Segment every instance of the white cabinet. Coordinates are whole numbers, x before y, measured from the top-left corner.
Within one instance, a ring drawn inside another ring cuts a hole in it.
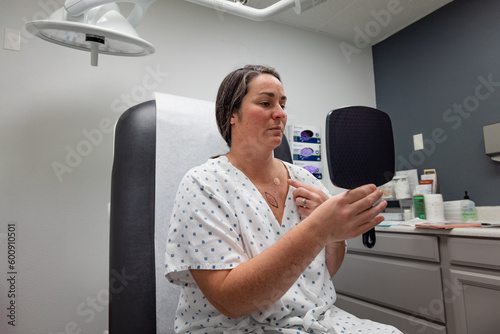
[[[449,270],[451,286],[448,298],[450,303],[453,316],[454,333],[461,334],[469,333],[480,334],[500,333],[500,240],[482,240],[467,238],[448,238],[448,247],[451,266]]]
[[[336,305],[360,317],[391,324],[397,327],[405,333],[490,334],[500,332],[500,238],[487,238],[455,236],[445,233],[434,233],[416,232],[413,228],[412,233],[394,233],[377,231],[377,239],[375,247],[371,249],[362,246],[361,237],[348,241],[348,253],[341,268],[334,278],[338,299]]]

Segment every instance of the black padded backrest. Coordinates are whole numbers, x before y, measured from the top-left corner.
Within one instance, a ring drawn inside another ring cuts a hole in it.
[[[289,144],[287,139],[285,135],[283,135],[281,143],[274,151],[274,157],[286,162],[291,163],[293,163],[292,156]]]
[[[111,186],[110,221],[110,279],[109,330],[111,334],[125,334],[129,333],[156,334],[155,263],[155,244],[154,240],[155,202],[156,102],[148,101],[133,107],[126,111],[117,121],[115,132],[114,155]]]

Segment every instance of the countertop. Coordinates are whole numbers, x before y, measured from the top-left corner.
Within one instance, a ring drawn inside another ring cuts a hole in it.
[[[496,225],[495,227],[491,227],[486,226],[480,227],[465,227],[449,229],[440,229],[418,228],[412,226],[400,225],[408,222],[384,222],[380,225],[392,225],[390,226],[377,226],[375,231],[382,232],[407,233],[414,234],[425,234],[444,235],[466,237],[474,237],[491,238],[500,239],[500,225]]]

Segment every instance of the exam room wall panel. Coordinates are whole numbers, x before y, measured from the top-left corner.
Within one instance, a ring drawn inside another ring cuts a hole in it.
[[[371,50],[366,49],[346,61],[339,46],[340,42],[327,36],[268,22],[252,22],[179,0],[160,0],[154,3],[137,29],[141,37],[156,45],[157,51],[155,55],[139,58],[99,56],[99,67],[91,67],[88,53],[54,45],[32,37],[23,32],[20,52],[0,48],[0,103],[0,292],[0,332],[30,334],[68,333],[101,334],[107,327],[107,307],[109,234],[108,209],[112,156],[112,126],[121,113],[133,105],[152,98],[149,86],[160,92],[213,101],[219,84],[225,74],[237,66],[249,63],[265,63],[275,66],[282,75],[288,97],[287,110],[293,122],[323,126],[328,110],[349,104],[375,105],[375,93]],[[7,28],[21,30],[26,21],[47,16],[62,0],[0,0],[0,34]],[[8,224],[15,224],[17,231],[17,318],[16,327],[8,326],[5,321],[7,305],[6,229]],[[84,133],[94,133],[94,143],[80,160],[69,153],[89,141]],[[55,162],[67,167],[57,175],[53,166]],[[72,160],[71,166],[65,161],[69,154]]]
[[[437,170],[440,190],[445,200],[462,200],[465,190],[476,203],[481,206],[500,205],[500,163],[491,160],[485,153],[483,137],[483,125],[500,122],[500,22],[497,15],[500,10],[500,2],[493,0],[455,0],[447,5],[373,47],[374,66],[377,106],[389,114],[393,122],[396,151],[396,169],[416,168],[421,175],[424,169],[433,168]],[[421,151],[413,151],[413,134],[422,133],[426,144]],[[454,111],[454,105],[468,103],[470,112],[464,107],[469,116],[462,116]],[[494,84],[486,88],[484,81],[492,80]],[[433,131],[442,131],[439,135],[433,138]],[[478,99],[476,90],[480,85]]]

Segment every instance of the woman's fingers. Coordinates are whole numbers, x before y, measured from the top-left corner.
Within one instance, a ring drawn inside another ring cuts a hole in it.
[[[377,189],[375,185],[373,184],[367,184],[348,191],[344,193],[345,195],[346,200],[350,203],[354,203],[365,198],[372,193],[377,191],[381,193],[381,191]]]
[[[335,196],[330,199],[311,214],[316,222],[322,225],[321,229],[334,241],[350,239],[366,232],[380,223],[384,218],[380,214],[388,204],[385,200],[380,200],[382,193],[373,185],[366,185]]]
[[[295,203],[299,209],[299,213],[303,216],[308,216],[310,213],[324,202],[329,199],[328,195],[327,195],[320,189],[316,187],[304,184],[300,182],[295,180],[289,179],[288,181],[289,185],[295,187],[293,194],[295,199]]]
[[[382,192],[375,185],[371,184],[361,186],[338,195],[330,199],[323,191],[313,186],[307,185],[295,180],[288,180],[289,185],[295,187],[293,194],[299,213],[303,216],[309,216],[321,206],[314,219],[319,221],[323,225],[321,229],[325,229],[325,233],[331,234],[334,239],[343,240],[352,238],[366,232],[382,222],[384,218],[380,214],[387,205],[387,201],[381,200]],[[321,205],[325,202],[325,206]]]
[[[383,212],[387,205],[387,203],[384,199],[366,209],[358,214],[358,218],[360,222],[365,222],[370,221],[373,219],[375,220],[374,224],[377,225],[381,223],[384,219],[384,217],[379,215]]]
[[[355,211],[361,212],[372,207],[381,199],[382,195],[382,191],[376,188],[376,186],[372,184],[366,185],[356,188],[345,193],[345,198],[346,204],[352,205]]]
[[[288,179],[288,184],[296,188],[304,188],[308,190],[312,190],[317,189],[316,187],[302,183],[296,180],[292,179]]]

